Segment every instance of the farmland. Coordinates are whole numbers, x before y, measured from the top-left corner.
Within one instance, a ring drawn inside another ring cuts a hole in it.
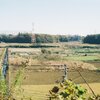
[[[36,47],[28,48],[28,46],[32,46],[34,44],[4,44],[6,45],[1,44],[1,47],[10,46],[12,45],[13,46],[9,48],[9,82],[12,83],[19,69],[21,68],[22,64],[28,60],[28,63],[24,70],[24,79],[22,83],[22,87],[23,87],[26,94],[28,93],[28,96],[31,96],[37,100],[43,100],[39,98],[38,95],[45,97],[46,94],[48,94],[48,91],[55,85],[57,85],[62,81],[64,73],[64,64],[67,65],[67,71],[68,71],[67,75],[68,79],[70,79],[74,82],[80,84],[81,84],[85,87],[88,88],[85,83],[81,76],[79,75],[78,71],[80,71],[82,75],[90,85],[92,87],[96,94],[99,94],[100,80],[100,47],[99,45],[95,45],[83,44],[75,42],[74,43],[71,42],[67,43],[56,43],[40,44],[44,47],[40,48],[42,47],[34,48]],[[15,48],[15,46],[26,46],[26,48]],[[34,94],[37,93],[37,96],[35,97]]]

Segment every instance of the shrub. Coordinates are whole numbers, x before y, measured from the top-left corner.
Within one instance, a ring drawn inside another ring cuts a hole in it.
[[[61,82],[59,87],[57,86],[56,86],[51,90],[49,91],[50,95],[49,96],[49,100],[100,100],[100,95],[95,96],[97,97],[91,96],[89,96],[88,92],[87,94],[87,90],[79,85],[76,84],[71,81],[67,80],[65,80],[62,84]]]

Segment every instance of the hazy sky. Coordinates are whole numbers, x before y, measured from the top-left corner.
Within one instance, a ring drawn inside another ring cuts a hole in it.
[[[100,0],[0,0],[0,32],[9,31],[26,31],[31,32],[32,30],[32,23],[34,23],[34,32],[37,33],[37,32],[40,33],[59,34],[83,34],[83,35],[87,34],[96,33],[100,33]]]

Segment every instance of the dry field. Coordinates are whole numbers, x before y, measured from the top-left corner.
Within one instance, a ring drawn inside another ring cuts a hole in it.
[[[81,84],[89,90],[81,76],[79,74],[77,70],[79,70],[80,71],[82,75],[90,85],[92,87],[96,94],[99,94],[100,82],[100,49],[97,49],[94,47],[99,45],[94,45],[82,44],[76,43],[76,45],[75,45],[72,43],[64,43],[62,44],[56,44],[54,45],[59,45],[59,47],[53,48],[10,48],[9,51],[9,70],[10,74],[9,75],[9,81],[13,81],[13,80],[15,77],[17,72],[20,68],[22,63],[23,62],[27,61],[28,58],[29,60],[27,67],[25,69],[24,74],[25,78],[24,78],[22,87],[24,88],[24,93],[27,94],[29,95],[27,96],[34,98],[36,100],[45,100],[43,99],[48,93],[48,92],[55,84],[58,85],[58,83],[62,81],[62,77],[64,74],[64,66],[62,65],[66,64],[68,69],[68,75],[67,73],[68,79],[70,79],[76,83]],[[83,48],[83,46],[92,46],[92,48]],[[46,53],[41,52],[43,49],[45,52]],[[46,45],[50,45],[52,44],[48,44]]]
[[[49,85],[23,85],[22,87],[24,91],[23,93],[25,96],[25,100],[29,99],[31,96],[32,100],[46,100],[46,99],[48,96],[49,92],[48,91],[52,89],[54,86],[59,86],[57,84],[55,85],[56,84],[53,84]],[[93,90],[94,90],[95,94],[100,94],[100,87],[99,89],[100,85],[99,83],[91,83],[88,85],[90,85]],[[83,87],[87,89],[89,94],[92,94],[90,90],[87,86],[86,84],[81,84]],[[21,96],[22,95],[18,96],[15,98],[20,98]],[[27,97],[26,95],[27,93]]]

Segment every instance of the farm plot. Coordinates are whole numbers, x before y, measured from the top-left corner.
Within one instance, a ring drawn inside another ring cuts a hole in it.
[[[11,82],[13,81],[15,77],[17,72],[20,68],[24,62],[28,61],[28,64],[24,71],[24,79],[22,85],[25,94],[28,94],[28,96],[37,99],[35,100],[40,100],[44,99],[47,93],[51,88],[52,86],[57,85],[58,85],[58,83],[62,81],[62,77],[64,74],[64,69],[63,65],[66,64],[68,73],[67,75],[69,80],[70,79],[76,83],[82,84],[82,85],[88,89],[88,88],[85,83],[81,76],[79,74],[77,70],[79,70],[88,83],[91,84],[91,88],[93,85],[93,91],[94,89],[95,93],[99,93],[98,87],[99,89],[100,85],[100,78],[99,65],[92,63],[91,62],[95,61],[96,64],[96,62],[97,60],[99,64],[99,58],[100,54],[99,53],[99,48],[97,53],[97,49],[95,53],[92,53],[94,49],[95,48],[90,49],[91,53],[87,53],[86,48],[83,48],[83,52],[79,52],[81,51],[80,46],[76,48],[71,44],[72,45],[65,44],[61,44],[59,48],[41,48],[10,48],[9,51],[9,66],[10,72],[9,77],[10,77],[9,81]],[[41,94],[41,95],[39,94],[40,92]],[[35,91],[37,92],[34,92]]]
[[[87,81],[91,83],[92,82],[98,82],[100,81],[99,78],[100,74],[97,70],[96,72],[97,68],[92,64],[85,63],[81,61],[80,62],[80,58],[82,60],[81,56],[76,54],[73,55],[73,54],[76,50],[73,46],[73,49],[71,44],[71,48],[72,48],[71,50],[69,45],[66,50],[66,47],[62,48],[47,48],[43,49],[39,48],[38,49],[34,48],[12,48],[10,49],[9,62],[10,67],[12,75],[15,76],[16,72],[20,67],[22,63],[23,62],[27,61],[28,58],[29,60],[28,66],[25,69],[25,75],[26,77],[24,81],[23,80],[23,84],[29,84],[33,85],[40,84],[55,84],[56,82],[60,82],[61,79],[62,81],[62,77],[64,74],[64,69],[63,65],[66,64],[68,68],[68,78],[71,79],[77,83],[84,83],[84,82],[81,78],[77,71],[77,69],[81,71],[84,76],[85,78],[86,76]],[[87,61],[91,59],[94,60],[96,56],[96,55],[94,55],[95,57],[92,58],[88,56],[83,56],[86,58],[83,58]],[[70,55],[64,59],[64,56],[68,54],[69,54],[70,51]],[[71,56],[73,59],[69,59]],[[76,58],[73,56],[77,55]],[[74,58],[76,60],[73,60]],[[88,79],[87,77],[88,75]],[[95,77],[92,77],[93,76]]]

